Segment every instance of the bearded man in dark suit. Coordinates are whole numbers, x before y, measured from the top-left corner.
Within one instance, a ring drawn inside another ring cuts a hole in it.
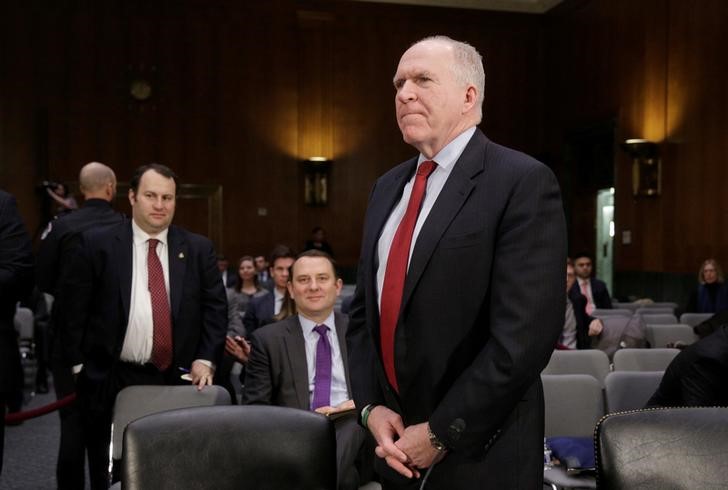
[[[421,153],[391,170],[375,182],[366,215],[356,294],[352,305],[347,336],[351,383],[356,406],[361,410],[360,420],[377,441],[376,453],[385,488],[419,488],[425,475],[428,489],[470,489],[474,488],[533,489],[542,486],[543,396],[540,375],[560,334],[564,316],[566,233],[559,187],[552,171],[532,158],[492,142],[475,126],[481,121],[484,79],[481,57],[472,46],[441,36],[419,41],[403,54],[394,78],[397,121],[405,141]]]

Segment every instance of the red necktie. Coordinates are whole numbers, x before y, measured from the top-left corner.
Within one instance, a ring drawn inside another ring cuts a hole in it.
[[[381,295],[380,320],[380,339],[383,362],[387,379],[395,390],[399,392],[396,376],[394,361],[394,344],[395,332],[399,315],[413,234],[426,188],[427,180],[436,167],[436,163],[432,161],[423,161],[417,171],[409,202],[405,213],[398,227],[390,247]]]
[[[160,240],[154,239],[148,239],[148,286],[151,298],[153,322],[153,337],[152,350],[150,362],[156,366],[160,371],[165,371],[172,363],[172,335],[171,316],[169,303],[162,266],[156,251],[156,247]]]

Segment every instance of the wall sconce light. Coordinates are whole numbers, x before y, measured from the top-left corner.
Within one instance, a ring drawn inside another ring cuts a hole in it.
[[[328,191],[332,161],[322,157],[312,157],[303,162],[304,178],[304,201],[306,205],[313,206],[326,206],[328,203]]]
[[[633,159],[632,168],[632,178],[633,196],[647,196],[653,197],[661,195],[661,162],[658,145],[651,141],[643,139],[628,139],[622,145],[622,149]]]

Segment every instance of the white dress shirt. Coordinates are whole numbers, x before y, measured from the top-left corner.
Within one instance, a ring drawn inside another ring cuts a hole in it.
[[[120,357],[121,361],[143,364],[149,362],[151,355],[153,339],[153,322],[151,296],[148,286],[148,242],[151,237],[160,240],[155,249],[162,266],[168,301],[170,288],[169,277],[168,244],[167,239],[168,229],[164,230],[154,237],[144,232],[132,219],[133,240],[132,279],[130,308],[128,324]]]
[[[438,164],[428,179],[425,194],[413,233],[408,261],[409,265],[419,232],[433,207],[454,166],[472,137],[476,128],[471,127],[456,137],[437,154],[432,160]],[[377,293],[379,306],[381,309],[381,299],[380,294],[382,290],[389,252],[394,236],[407,208],[415,178],[416,172],[405,186],[399,202],[393,209],[387,221],[379,238],[378,245]],[[418,167],[424,161],[429,160],[421,153],[418,160]]]
[[[274,316],[279,314],[281,310],[285,294],[280,292],[279,291],[276,287],[273,288],[274,298]]]
[[[333,311],[322,324],[326,325],[328,328],[327,338],[331,346],[332,358],[332,378],[331,383],[330,406],[334,407],[349,399],[344,367],[344,363],[337,334]],[[318,324],[300,314],[298,316],[301,325],[305,343],[306,357],[308,373],[309,391],[309,405],[313,401],[316,359],[316,354],[317,346],[320,336],[314,329]]]

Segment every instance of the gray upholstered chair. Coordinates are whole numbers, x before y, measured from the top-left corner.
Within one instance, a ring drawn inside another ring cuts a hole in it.
[[[645,490],[690,489],[712,490],[725,489],[728,476],[728,408],[675,408],[651,409],[606,415],[599,423],[595,435],[598,488],[605,490]]]
[[[680,342],[686,345],[692,344],[698,340],[698,336],[694,332],[691,326],[683,324],[648,324],[645,328],[645,335],[646,339],[653,348],[663,348],[668,347],[668,344],[674,344],[676,342]]]
[[[643,408],[647,402],[657,389],[664,375],[664,371],[616,371],[608,374],[605,380],[605,399],[607,412],[614,412],[638,409]]]
[[[678,322],[677,318],[674,314],[670,313],[651,313],[648,312],[644,313],[639,313],[642,319],[645,324],[677,324]]]
[[[259,490],[298,488],[312,490],[327,489],[334,490],[336,486],[336,449],[333,423],[325,416],[309,411],[273,406],[213,406],[181,409],[158,413],[137,420],[129,424],[125,433],[121,476],[122,488],[130,490],[164,489],[169,488],[232,490],[254,489]]]
[[[545,404],[545,433],[546,437],[559,436],[582,437],[591,437],[598,421],[604,412],[603,398],[601,385],[593,376],[582,374],[542,374]],[[554,489],[573,488],[596,488],[594,476],[569,476],[561,466],[544,470],[544,481]]]
[[[615,352],[613,363],[614,371],[664,371],[676,355],[680,352],[678,349],[658,348],[650,349],[621,349]]]
[[[542,374],[554,375],[561,374],[584,374],[593,376],[603,387],[604,380],[610,369],[610,364],[608,356],[603,351],[595,349],[590,349],[586,350],[554,350],[549,362],[542,372]]]
[[[144,416],[169,410],[188,407],[219,405],[229,405],[231,402],[229,393],[221,386],[207,386],[202,391],[191,385],[167,386],[138,385],[127,387],[120,391],[116,397],[112,423],[111,452],[114,469],[112,480],[117,480],[119,468],[119,461],[122,457],[123,433],[129,423]]]
[[[610,309],[606,308],[596,308],[591,312],[591,316],[600,318],[606,316],[613,316],[618,315],[623,316],[627,316],[631,317],[633,315],[633,311],[629,309],[620,309],[614,308]]]
[[[680,317],[680,323],[689,325],[693,327],[711,318],[715,314],[711,313],[683,313]]]

